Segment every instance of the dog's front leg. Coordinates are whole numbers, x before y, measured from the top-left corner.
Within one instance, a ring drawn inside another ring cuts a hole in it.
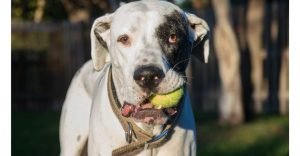
[[[60,125],[60,136],[61,152],[61,156],[80,156],[85,144],[87,140],[89,127],[89,117],[91,105],[91,100],[86,97],[84,97],[84,94],[79,94],[77,93],[82,91],[73,88],[71,88],[75,86],[71,86],[70,90],[68,94],[62,110]]]

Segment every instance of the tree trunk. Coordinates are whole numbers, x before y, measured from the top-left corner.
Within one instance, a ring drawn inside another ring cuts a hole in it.
[[[34,22],[39,23],[41,22],[43,18],[44,10],[46,3],[46,1],[44,0],[38,0],[37,3],[37,7],[34,14]]]
[[[281,64],[279,86],[279,111],[281,115],[285,115],[288,113],[288,109],[289,91],[289,51],[287,47],[286,49],[284,49],[281,60],[282,61]]]
[[[230,8],[228,0],[213,0],[212,3],[215,14],[216,20],[216,24],[214,32],[214,44],[216,53],[219,63],[220,75],[222,87],[222,93],[221,98],[219,103],[220,113],[220,123],[226,123],[235,124],[243,122],[244,118],[244,115],[242,107],[241,82],[239,68],[240,60],[240,56],[239,52],[237,39],[231,25],[230,26],[229,8]]]
[[[77,1],[76,3],[80,3],[78,4],[76,5],[74,1],[68,0],[62,0],[62,2],[67,12],[68,12],[69,20],[74,23],[79,22],[88,22],[90,18],[90,5],[89,1]],[[80,4],[81,7],[78,7],[79,4]]]
[[[263,74],[263,63],[265,59],[266,55],[266,53],[264,49],[263,48],[262,41],[264,10],[264,0],[250,0],[247,15],[247,40],[250,52],[251,65],[252,69],[251,74],[251,79],[253,86],[253,92],[252,97],[254,101],[254,110],[256,114],[261,114],[263,110],[263,102],[266,98],[268,93],[267,92],[267,84]]]

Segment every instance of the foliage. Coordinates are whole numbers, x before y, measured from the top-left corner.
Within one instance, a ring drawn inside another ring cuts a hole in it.
[[[12,0],[12,5],[11,16],[13,21],[33,21],[35,11],[37,7],[37,0]],[[51,1],[46,1],[46,7],[45,5],[44,15],[43,19],[47,21],[59,21],[66,20],[67,18],[67,14],[61,2],[61,0],[49,0]]]

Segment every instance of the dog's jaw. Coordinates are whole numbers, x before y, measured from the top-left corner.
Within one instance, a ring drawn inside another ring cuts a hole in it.
[[[148,133],[155,135],[159,135],[162,131],[163,129],[163,125],[153,125],[140,122],[136,122],[136,125]]]

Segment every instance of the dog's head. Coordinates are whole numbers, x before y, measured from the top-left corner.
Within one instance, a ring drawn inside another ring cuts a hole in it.
[[[156,93],[160,94],[170,92],[182,86],[186,81],[185,74],[185,70],[190,59],[192,48],[198,43],[202,42],[204,46],[201,53],[206,63],[208,59],[208,36],[209,28],[206,22],[202,19],[192,14],[183,11],[176,6],[168,2],[162,1],[140,1],[126,4],[120,7],[116,12],[100,17],[96,19],[91,30],[92,48],[92,57],[95,69],[98,70],[102,67],[105,61],[109,57],[112,64],[113,77],[119,100],[122,104],[127,103],[134,105],[138,105],[144,102],[151,94]]]

